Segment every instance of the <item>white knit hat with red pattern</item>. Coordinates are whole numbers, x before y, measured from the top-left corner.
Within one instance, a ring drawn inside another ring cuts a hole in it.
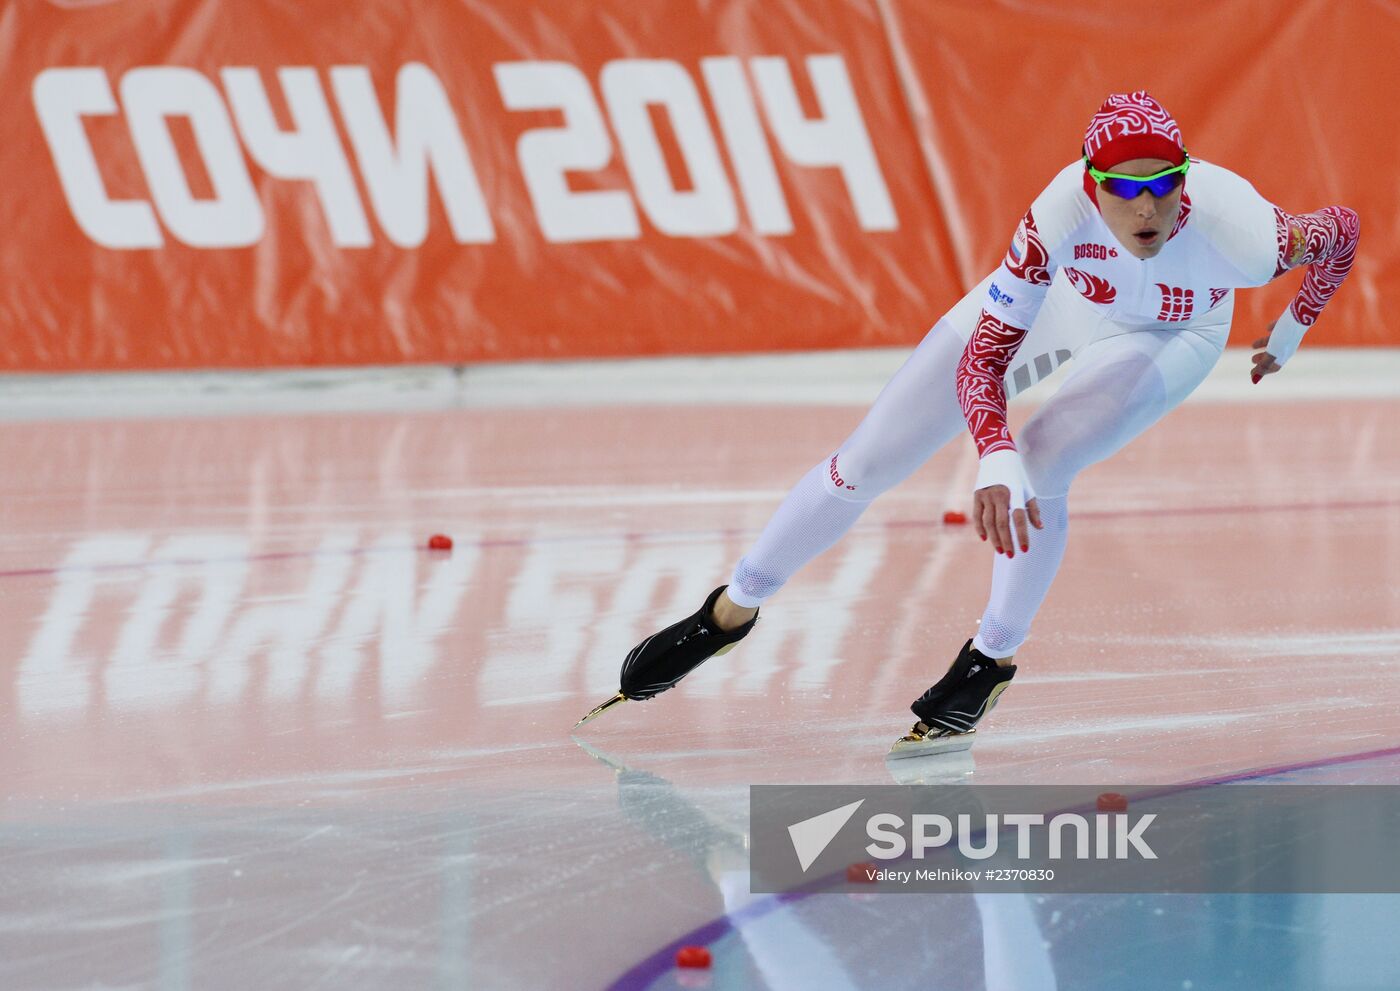
[[[1178,124],[1161,104],[1144,90],[1129,93],[1109,95],[1091,121],[1084,138],[1084,150],[1094,168],[1106,171],[1121,162],[1141,158],[1164,159],[1177,166],[1186,160],[1186,153]]]

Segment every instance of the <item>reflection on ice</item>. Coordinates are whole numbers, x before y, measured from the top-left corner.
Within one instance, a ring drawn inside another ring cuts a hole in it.
[[[438,656],[437,641],[457,615],[481,553],[478,545],[464,540],[450,556],[429,558],[414,552],[414,538],[405,532],[379,535],[377,546],[362,546],[355,532],[334,532],[306,555],[278,557],[276,573],[268,576],[245,537],[221,534],[179,536],[160,541],[141,534],[99,535],[76,543],[54,573],[54,586],[18,669],[18,698],[28,716],[87,709],[96,702],[108,710],[176,708],[194,700],[216,705],[239,703],[250,691],[269,700],[290,700],[306,695],[332,703],[346,700],[367,667],[375,674],[382,703],[391,708],[407,703]],[[255,666],[262,669],[256,688],[249,688]]]

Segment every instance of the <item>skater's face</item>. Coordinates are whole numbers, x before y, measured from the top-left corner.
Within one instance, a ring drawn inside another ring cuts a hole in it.
[[[1142,259],[1152,258],[1162,249],[1178,217],[1184,185],[1178,184],[1169,194],[1160,198],[1145,190],[1132,200],[1119,197],[1100,187],[1097,192],[1097,199],[1102,217],[1112,233],[1131,254]],[[1175,163],[1160,159],[1134,159],[1111,165],[1111,172],[1127,175],[1150,176],[1172,167]]]

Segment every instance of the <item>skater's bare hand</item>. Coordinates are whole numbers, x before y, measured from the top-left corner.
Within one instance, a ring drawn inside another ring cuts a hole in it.
[[[1257,385],[1263,376],[1280,371],[1282,367],[1278,365],[1274,356],[1266,351],[1252,355],[1253,368],[1251,372],[1251,381]],[[1271,336],[1267,334],[1253,342],[1252,348],[1257,349],[1267,348]],[[1271,322],[1268,329],[1271,334],[1277,320]]]
[[[985,541],[990,536],[998,553],[1006,553],[1009,558],[1014,558],[1016,542],[1024,553],[1029,551],[1029,533],[1028,522],[1038,529],[1044,529],[1036,498],[1028,499],[1026,509],[1011,510],[1010,489],[1004,485],[993,485],[975,491],[973,513],[977,534]],[[1017,539],[1015,544],[1012,539],[1013,526]]]

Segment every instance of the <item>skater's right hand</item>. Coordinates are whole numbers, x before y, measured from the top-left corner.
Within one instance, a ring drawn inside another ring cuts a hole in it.
[[[978,476],[974,494],[974,517],[977,533],[984,541],[991,535],[997,552],[1014,559],[1016,544],[1024,552],[1029,551],[1029,532],[1027,521],[1039,530],[1043,527],[1037,502],[1018,453],[1013,449],[1001,449],[985,455],[980,459]]]
[[[1013,525],[1021,551],[1029,551],[1029,533],[1027,519],[1036,529],[1044,529],[1036,499],[1032,497],[1028,500],[1025,509],[1011,509],[1011,491],[1006,485],[994,485],[975,491],[974,496],[974,517],[977,533],[985,541],[991,534],[997,553],[1006,553],[1009,558],[1015,557],[1015,545],[1012,540]]]

